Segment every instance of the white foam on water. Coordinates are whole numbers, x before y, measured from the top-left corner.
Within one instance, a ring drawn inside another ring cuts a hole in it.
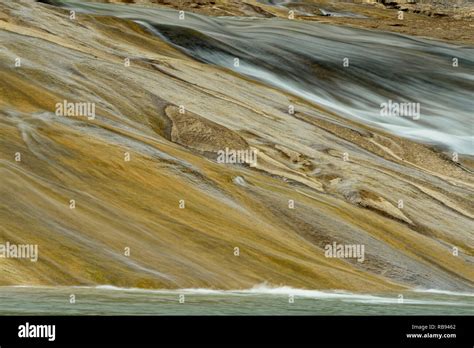
[[[472,297],[474,297],[474,293],[461,292],[457,292],[445,290],[435,289],[414,289],[413,291],[415,292],[422,293],[439,294],[453,296]]]
[[[92,289],[116,291],[131,292],[172,294],[177,293],[181,294],[184,293],[199,295],[262,295],[285,296],[293,295],[299,297],[323,299],[346,299],[351,298],[367,300],[371,300],[384,299],[384,298],[371,295],[350,293],[342,290],[334,290],[328,291],[299,289],[286,286],[276,287],[272,287],[265,284],[261,284],[249,289],[240,289],[226,290],[220,289],[198,288],[168,289],[154,289],[132,288],[122,288],[110,285],[101,285],[93,287],[84,286],[76,287],[77,288]]]
[[[354,293],[343,290],[336,289],[332,290],[313,290],[309,289],[295,288],[288,286],[273,286],[263,283],[248,289],[235,289],[231,290],[204,288],[161,289],[133,288],[128,288],[105,284],[93,286],[73,286],[25,285],[14,285],[0,286],[0,289],[11,288],[53,289],[72,288],[92,289],[118,291],[145,292],[158,292],[163,293],[186,292],[190,292],[198,294],[223,294],[234,293],[251,294],[290,295],[295,295],[303,297],[350,297],[373,298],[380,298],[382,297],[370,295]],[[431,289],[415,288],[409,291],[417,293],[429,293],[456,296],[465,296],[474,297],[474,293],[464,292],[457,292],[439,289]]]
[[[60,286],[56,287],[48,286],[30,286],[26,285],[8,286],[1,286],[0,290],[7,288],[29,288],[33,289],[62,290],[72,288],[78,289],[108,291],[113,291],[127,293],[156,294],[178,294],[201,295],[226,296],[266,296],[286,297],[291,295],[297,298],[302,298],[320,300],[338,300],[343,302],[347,302],[378,305],[382,305],[399,304],[398,294],[376,295],[354,293],[342,290],[314,290],[294,288],[287,286],[270,286],[267,284],[260,284],[248,289],[241,289],[229,290],[202,288],[164,289],[124,288],[111,285],[85,286]],[[426,305],[474,307],[474,303],[468,303],[459,301],[455,302],[454,301],[414,299],[408,298],[409,293],[404,293],[403,304],[416,305]],[[455,296],[463,296],[474,297],[472,293],[455,292],[437,289],[414,289],[410,292],[421,294],[422,293]]]

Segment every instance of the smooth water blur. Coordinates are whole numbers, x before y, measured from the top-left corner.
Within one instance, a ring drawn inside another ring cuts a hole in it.
[[[303,3],[305,2],[290,0],[256,0],[263,4],[269,5],[284,9],[288,11],[293,10],[295,14],[306,16],[313,16],[317,14],[328,16],[339,17],[362,18],[367,18],[366,16],[358,14],[345,11],[337,11],[329,10],[323,7],[317,6],[318,10],[317,12],[315,9],[311,12],[298,10],[302,6],[300,5],[306,6],[310,5],[312,7],[316,5],[309,2]]]
[[[22,287],[0,287],[0,315],[474,315],[474,296],[466,294],[419,292],[403,293],[403,303],[400,303],[399,294],[387,295],[364,295],[341,292],[329,292],[284,288],[260,288],[238,291],[220,291],[204,289],[162,290],[124,289],[108,286],[95,288],[73,287],[50,288]],[[71,293],[75,295],[76,303],[69,303]],[[179,303],[179,295],[184,295],[184,303]],[[294,296],[294,302],[290,304],[290,295]]]
[[[396,134],[433,144],[461,153],[474,154],[474,48],[461,46],[386,32],[366,30],[297,20],[227,17],[209,17],[187,12],[181,21],[178,12],[174,10],[72,1],[58,1],[57,3],[85,12],[119,17],[134,20],[196,59],[230,69],[254,78],[318,104],[343,116],[386,129]],[[381,104],[390,100],[395,103],[420,103],[421,118],[381,115]],[[458,67],[453,66],[453,58],[458,59]],[[239,58],[239,65],[235,66],[235,58]],[[347,57],[348,67],[342,66]]]

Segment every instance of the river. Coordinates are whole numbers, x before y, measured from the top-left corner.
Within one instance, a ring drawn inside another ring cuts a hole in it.
[[[339,291],[322,291],[260,286],[248,290],[222,291],[206,289],[160,290],[134,289],[126,289],[109,286],[97,287],[0,287],[0,314],[5,315],[474,315],[474,294],[430,291],[413,291],[397,294],[356,294]],[[75,296],[75,304],[70,303],[71,294]]]

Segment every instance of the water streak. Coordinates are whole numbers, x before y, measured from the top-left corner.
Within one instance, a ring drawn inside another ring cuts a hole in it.
[[[388,33],[293,20],[224,17],[214,18],[186,12],[185,20],[180,20],[177,11],[105,4],[79,3],[75,1],[62,1],[62,3],[80,10],[101,15],[112,15],[137,21],[196,59],[230,69],[254,78],[318,104],[341,115],[388,130],[396,134],[422,141],[465,154],[474,154],[473,118],[474,102],[472,95],[474,91],[474,49],[441,42]],[[395,103],[420,103],[421,118],[381,115],[381,105],[391,100]],[[457,59],[458,67],[454,66],[453,59]]]

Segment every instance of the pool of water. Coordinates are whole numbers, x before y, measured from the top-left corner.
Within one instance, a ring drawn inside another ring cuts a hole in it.
[[[474,294],[423,292],[408,292],[401,294],[356,294],[335,291],[329,292],[283,288],[259,288],[237,291],[221,291],[202,289],[165,290],[125,289],[106,286],[93,288],[85,287],[0,287],[0,315],[7,315],[474,315]],[[75,303],[71,303],[71,295],[74,295]]]

